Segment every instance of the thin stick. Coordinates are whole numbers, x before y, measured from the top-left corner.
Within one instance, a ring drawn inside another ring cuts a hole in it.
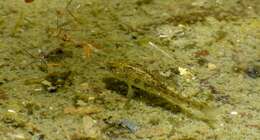
[[[149,45],[152,47],[156,50],[160,52],[165,56],[171,59],[171,60],[175,60],[171,55],[166,52],[155,45],[154,43],[150,42],[149,41]]]

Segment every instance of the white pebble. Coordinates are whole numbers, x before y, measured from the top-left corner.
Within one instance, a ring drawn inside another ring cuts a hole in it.
[[[8,112],[12,113],[16,113],[16,111],[9,109],[8,108]]]
[[[238,112],[234,111],[231,111],[230,114],[233,115],[238,115]]]

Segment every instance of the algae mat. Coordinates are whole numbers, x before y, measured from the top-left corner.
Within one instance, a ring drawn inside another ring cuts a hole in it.
[[[0,139],[5,140],[15,139],[50,140],[80,140],[84,139],[111,140],[214,140],[246,139],[255,140],[260,137],[260,94],[260,2],[256,0],[231,0],[227,1],[203,0],[85,0],[36,0],[32,1],[0,0],[0,7]],[[194,112],[199,111],[209,105],[203,118],[210,119],[210,123]],[[120,69],[111,68],[111,62],[117,65]],[[122,69],[125,65],[127,70]]]

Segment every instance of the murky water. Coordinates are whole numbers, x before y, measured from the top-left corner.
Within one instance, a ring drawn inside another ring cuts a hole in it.
[[[199,140],[203,139],[212,140],[248,139],[255,140],[260,137],[259,97],[260,87],[260,2],[256,0],[231,0],[227,1],[217,0],[114,0],[109,1],[103,0],[36,0],[32,1],[0,0],[0,7],[0,139],[62,140],[66,139],[71,140],[92,139],[101,140],[161,140]]]

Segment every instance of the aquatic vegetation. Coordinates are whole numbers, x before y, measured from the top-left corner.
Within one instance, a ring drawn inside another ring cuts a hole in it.
[[[0,106],[0,138],[5,139],[132,139],[221,139],[257,139],[260,135],[254,132],[259,131],[258,118],[259,103],[257,101],[259,94],[259,57],[257,53],[259,49],[259,21],[260,5],[259,0],[168,0],[114,0],[110,1],[100,0],[49,0],[45,1],[37,0],[1,0],[0,5],[0,52]],[[215,129],[210,129],[207,124],[214,123],[218,121]],[[110,122],[106,122],[106,118],[112,118]],[[103,78],[106,85],[104,90]]]
[[[174,112],[181,112],[192,118],[198,119],[207,122],[214,120],[213,113],[212,115],[213,109],[210,103],[204,102],[200,102],[184,97],[179,93],[175,89],[177,88],[168,86],[162,81],[160,79],[157,75],[151,73],[144,69],[139,65],[131,65],[126,63],[118,62],[113,62],[108,64],[112,75],[105,78],[104,81],[107,85],[108,89],[124,92],[127,90],[127,94],[123,93],[130,98],[138,98],[143,101],[152,103],[152,105],[158,105],[170,110]]]
[[[14,113],[10,112],[5,112],[7,113],[2,114],[0,118],[0,120],[6,124],[8,124],[10,126],[17,128],[21,127],[25,127],[26,123],[27,120],[26,120],[25,116],[21,115],[20,116]]]
[[[168,12],[171,14],[171,17],[167,19],[167,21],[175,25],[183,24],[186,25],[190,25],[195,24],[201,22],[201,23],[206,21],[208,17],[213,17],[218,20],[221,21],[234,21],[241,18],[242,17],[247,17],[248,15],[247,6],[246,2],[238,2],[234,4],[227,7],[223,6],[224,4],[225,3],[219,4],[216,2],[212,2],[211,4],[207,4],[207,2],[206,2],[202,4],[195,4],[197,3],[192,1],[186,0],[185,0],[181,2],[177,2],[176,4],[171,4],[170,3],[169,8],[172,12]]]

